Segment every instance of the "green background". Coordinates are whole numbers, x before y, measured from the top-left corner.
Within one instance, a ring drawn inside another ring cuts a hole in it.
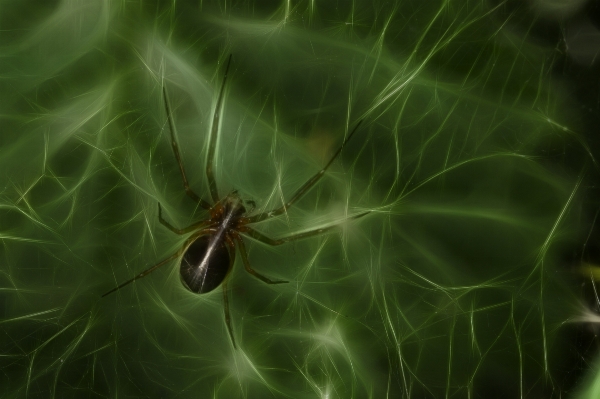
[[[596,163],[582,136],[579,109],[554,71],[560,54],[530,33],[537,19],[527,6],[469,1],[396,2],[390,1],[5,1],[0,1],[0,305],[0,384],[4,398],[197,398],[384,398],[419,398],[564,397],[571,394],[582,368],[572,361],[579,356],[572,339],[582,307],[571,254],[585,242],[587,221],[593,212],[585,198]],[[171,146],[161,90],[167,86],[182,155],[192,187],[208,200],[208,188],[204,172],[208,137],[225,60],[233,54],[217,148],[216,174],[221,196],[236,189],[244,199],[256,201],[257,211],[276,208],[323,165],[359,120],[365,121],[325,178],[286,214],[255,227],[272,238],[329,225],[366,210],[369,216],[343,224],[338,232],[273,248],[247,238],[251,265],[259,272],[291,283],[270,287],[246,273],[238,258],[229,285],[232,322],[239,349],[233,349],[224,321],[221,291],[195,296],[180,285],[177,261],[101,300],[100,295],[178,250],[186,237],[176,236],[158,223],[157,201],[172,224],[181,228],[207,216],[185,195]]]

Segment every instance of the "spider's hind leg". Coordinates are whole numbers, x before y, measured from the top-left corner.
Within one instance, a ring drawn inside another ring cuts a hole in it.
[[[118,286],[103,294],[101,297],[104,297],[112,293],[133,282],[138,279],[142,278],[156,270],[166,264],[175,259],[183,253],[181,249],[176,252],[167,258],[161,261],[157,264],[145,270],[129,280],[126,281]]]
[[[225,281],[222,286],[223,291],[224,311],[225,315],[225,319],[228,330],[234,349],[237,349],[233,332],[229,308],[229,303],[227,291],[227,281]]]
[[[251,267],[250,264],[245,246],[242,237],[236,235],[235,239],[239,247],[243,262],[245,268],[248,273],[268,284],[277,284],[288,283],[288,281],[280,280],[272,280],[265,276],[260,274]]]

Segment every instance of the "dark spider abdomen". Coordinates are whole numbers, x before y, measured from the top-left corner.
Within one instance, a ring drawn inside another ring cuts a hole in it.
[[[210,292],[219,286],[223,282],[227,275],[231,264],[229,251],[225,244],[224,240],[213,240],[211,246],[211,239],[214,236],[206,235],[198,238],[188,247],[183,256],[180,267],[180,275],[183,283],[190,291],[200,294]]]

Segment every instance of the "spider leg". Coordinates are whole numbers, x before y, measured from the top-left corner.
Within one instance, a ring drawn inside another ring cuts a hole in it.
[[[227,282],[225,281],[222,286],[223,288],[223,295],[224,309],[225,319],[228,330],[234,349],[237,349],[236,345],[231,322],[229,307],[229,303],[227,291]]]
[[[233,329],[231,326],[231,317],[229,314],[229,298],[227,295],[227,277],[225,277],[225,281],[223,281],[223,310],[225,313],[225,324],[227,324],[227,329],[231,338],[231,343],[233,344],[233,348],[237,349],[235,342],[235,338],[233,335]],[[233,243],[230,239],[226,239],[229,250],[229,270],[227,274],[231,271],[235,262],[235,247]]]
[[[166,90],[166,87],[163,86],[163,94],[166,112],[170,131],[171,142],[174,154],[178,163],[182,177],[183,181],[183,185],[186,193],[189,197],[198,203],[205,209],[210,209],[211,205],[207,202],[201,198],[190,188],[186,175],[183,163],[181,159],[177,142],[175,136],[174,129],[175,131],[173,120],[172,120],[170,107]]]
[[[278,280],[272,280],[263,275],[260,274],[251,267],[250,264],[245,246],[242,237],[236,234],[235,239],[239,247],[243,262],[245,268],[248,273],[268,284],[275,284],[288,283],[288,281]]]
[[[182,253],[182,248],[172,255],[146,270],[140,273],[133,278],[123,283],[102,295],[101,297],[104,297],[114,292],[140,278],[144,277],[164,265],[176,258]]]
[[[183,229],[178,229],[165,220],[162,216],[162,208],[159,202],[158,205],[158,212],[159,222],[176,234],[183,235],[193,231],[197,230],[210,224],[210,221],[201,221],[193,224]]]
[[[274,246],[280,245],[288,242],[302,239],[323,234],[329,233],[330,231],[340,227],[343,222],[321,228],[300,233],[277,239],[273,239],[251,228],[246,227],[244,232],[253,238],[261,242],[265,243],[269,245]],[[371,212],[369,211],[345,219],[348,220],[357,219],[366,215]]]
[[[228,59],[223,80],[215,108],[208,150],[207,158],[206,173],[210,191],[213,202],[215,203],[219,202],[220,198],[218,192],[216,181],[214,175],[214,158],[216,147],[218,133],[220,125],[220,118],[223,96],[229,68],[232,56],[230,55]]]
[[[344,147],[358,129],[362,122],[361,119],[344,141],[330,160],[323,169],[318,172],[312,177],[302,186],[298,189],[289,201],[282,206],[273,210],[248,217],[250,223],[254,223],[262,221],[269,218],[277,216],[284,213],[298,200],[316,184],[326,172],[329,167],[341,152]]]

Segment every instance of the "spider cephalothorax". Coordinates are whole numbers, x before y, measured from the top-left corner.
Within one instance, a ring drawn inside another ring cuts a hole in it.
[[[272,280],[254,270],[250,264],[242,235],[247,236],[266,244],[276,246],[287,242],[327,233],[341,225],[337,224],[276,239],[272,239],[253,229],[250,225],[275,217],[284,213],[298,200],[319,181],[358,128],[361,122],[357,124],[327,164],[301,187],[296,192],[289,201],[279,207],[269,211],[248,215],[242,199],[235,191],[220,199],[213,171],[213,167],[224,89],[231,59],[230,55],[213,116],[213,122],[208,149],[206,172],[212,205],[196,194],[189,186],[174,132],[174,127],[166,89],[163,86],[163,95],[173,151],[179,166],[186,194],[208,212],[210,216],[207,220],[200,221],[182,229],[174,227],[162,217],[162,209],[159,203],[158,210],[159,222],[176,234],[190,235],[181,248],[169,257],[104,294],[105,296],[138,279],[143,277],[173,260],[180,258],[180,275],[183,285],[193,293],[202,294],[212,291],[219,286],[223,287],[224,308],[226,324],[234,347],[236,346],[230,318],[227,290],[227,279],[234,264],[237,246],[246,271],[267,284],[285,283],[288,281]],[[348,219],[356,219],[369,213],[364,211]],[[247,201],[251,206],[250,214],[254,208],[253,201]]]
[[[227,223],[233,227],[241,226],[249,222],[250,219],[242,217],[246,215],[246,209],[243,204],[243,201],[235,190],[227,196],[210,209],[211,220],[220,221],[223,223]]]

